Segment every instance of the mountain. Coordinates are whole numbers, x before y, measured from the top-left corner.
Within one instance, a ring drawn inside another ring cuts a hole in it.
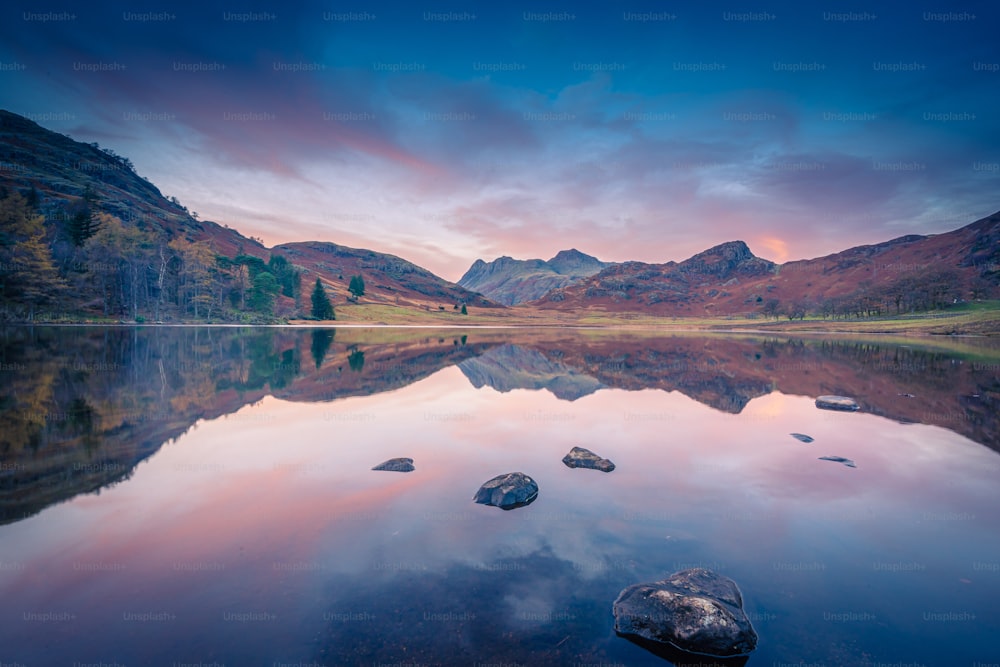
[[[555,290],[547,295],[539,305],[560,308],[585,308],[598,305],[610,310],[688,311],[704,297],[711,299],[728,295],[726,288],[773,274],[777,266],[771,262],[755,257],[743,241],[735,241],[719,245],[696,255],[680,263],[652,264],[640,262],[626,262],[608,267],[599,273],[574,285]]]
[[[712,248],[679,263],[653,264],[630,262],[614,265],[571,285],[556,289],[531,304],[537,308],[570,311],[602,310],[613,312],[639,311],[662,316],[799,316],[812,313],[834,316],[880,315],[929,310],[968,300],[1000,297],[1000,212],[953,231],[929,236],[911,235],[878,244],[857,247],[820,258],[776,264],[755,256],[743,241],[732,241]]]
[[[463,304],[484,308],[496,308],[497,304],[482,296],[443,279],[429,271],[396,256],[324,242],[309,241],[276,245],[270,250],[287,258],[292,264],[305,270],[307,276],[321,276],[326,285],[327,292],[336,305],[346,297],[351,275],[364,275],[366,284],[365,303],[376,303],[438,311],[442,307],[450,313]]]
[[[41,300],[38,306],[125,319],[185,320],[212,319],[267,322],[274,317],[294,317],[309,313],[309,291],[319,277],[335,307],[348,302],[348,284],[354,275],[363,276],[366,291],[359,302],[457,314],[461,305],[495,309],[499,305],[445,280],[420,267],[393,255],[319,242],[289,243],[270,248],[232,228],[198,218],[173,197],[165,197],[152,183],[137,174],[130,160],[95,144],[85,144],[46,129],[21,116],[0,109],[0,200],[8,193],[19,193],[28,198],[31,208],[44,215],[46,240],[62,281],[70,285],[73,303],[65,303],[64,290],[53,287],[47,301]],[[9,247],[19,242],[0,238],[0,316],[9,317],[24,290],[4,292],[6,265],[19,265]],[[109,227],[104,214],[120,219],[121,227],[98,249],[86,245],[93,232],[74,239],[74,222]],[[118,267],[127,265],[124,278]]]
[[[540,352],[515,345],[506,344],[459,363],[459,368],[472,385],[477,389],[488,386],[499,392],[504,393],[517,389],[541,390],[548,389],[558,398],[572,401],[591,394],[605,386],[587,374],[582,374],[556,361],[551,361]]]
[[[318,277],[337,307],[350,303],[347,286],[354,275],[362,275],[367,286],[359,305],[385,306],[386,317],[422,311],[460,315],[462,304],[542,320],[547,313],[565,319],[598,311],[677,317],[801,317],[808,313],[843,318],[925,311],[975,299],[1000,297],[1000,212],[951,232],[928,236],[910,235],[813,259],[776,264],[755,256],[742,240],[723,243],[681,262],[608,264],[576,250],[564,250],[551,259],[476,261],[456,286],[397,256],[315,241],[285,244],[270,248],[225,226],[202,220],[136,173],[129,160],[97,145],[80,143],[8,111],[0,111],[0,250],[0,318],[21,321],[42,317],[77,320],[98,316],[106,321],[220,321],[266,322],[308,314],[308,294]],[[372,307],[364,317],[381,319],[383,311]],[[500,305],[521,305],[521,311],[505,311]]]
[[[99,208],[128,224],[173,238],[182,237],[192,241],[208,240],[217,252],[233,257],[239,250],[258,257],[267,257],[267,252],[263,245],[231,229],[210,221],[196,220],[178,200],[165,198],[156,186],[136,173],[129,160],[97,145],[78,142],[67,136],[46,129],[22,116],[0,109],[0,186],[12,191],[30,192],[33,188],[40,196],[40,211],[50,223],[63,223],[76,206],[81,205],[88,187],[92,190]]]
[[[565,287],[597,273],[611,265],[574,249],[561,251],[554,257],[546,261],[538,259],[518,260],[505,256],[488,263],[478,258],[458,282],[460,286],[482,294],[494,301],[506,305],[513,305],[537,299],[554,289]]]

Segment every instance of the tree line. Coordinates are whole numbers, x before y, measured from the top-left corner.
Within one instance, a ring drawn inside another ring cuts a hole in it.
[[[765,317],[773,318],[804,319],[808,314],[826,319],[855,319],[890,316],[944,309],[963,301],[968,292],[963,286],[959,275],[953,270],[944,270],[917,272],[901,275],[889,283],[875,284],[870,281],[863,282],[852,292],[838,297],[804,298],[784,301],[774,298],[763,300],[760,311]],[[972,298],[981,298],[989,293],[985,283],[978,288],[974,286],[971,292]]]
[[[283,255],[271,254],[267,260],[239,251],[232,258],[216,252],[210,243],[177,237],[170,239],[157,230],[127,223],[98,209],[96,195],[88,188],[80,199],[48,224],[39,211],[39,195],[33,190],[25,196],[18,192],[0,191],[0,320],[34,320],[42,312],[74,318],[82,312],[100,313],[103,317],[128,321],[202,320],[259,323],[302,314],[301,285],[303,270],[291,264]],[[356,298],[365,292],[362,278],[354,276],[350,291]],[[324,310],[320,319],[334,319],[332,305],[328,312]]]

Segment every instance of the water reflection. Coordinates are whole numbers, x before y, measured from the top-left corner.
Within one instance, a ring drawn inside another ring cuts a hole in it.
[[[292,401],[327,401],[396,390],[455,364],[472,385],[507,392],[517,389],[545,390],[570,402],[606,388],[675,390],[721,411],[738,414],[754,399],[775,392],[806,396],[841,394],[857,398],[864,411],[901,422],[939,425],[1000,451],[1000,352],[984,343],[923,348],[913,342],[887,343],[853,339],[611,335],[569,335],[557,332],[428,332],[235,328],[5,328],[0,334],[0,367],[5,369],[0,399],[0,523],[28,517],[48,505],[128,478],[134,466],[199,421],[230,414],[269,395]],[[626,417],[641,422],[668,417],[637,412]],[[559,418],[539,413],[536,420]]]
[[[1000,622],[992,612],[1000,588],[998,490],[996,349],[967,342],[949,346],[842,339],[610,335],[593,332],[455,332],[271,329],[21,329],[3,330],[3,378],[0,552],[0,660],[30,664],[219,662],[269,665],[273,662],[455,664],[497,661],[525,664],[664,664],[662,659],[614,635],[611,603],[623,587],[691,567],[710,567],[738,581],[761,643],[748,665],[987,662]],[[512,513],[471,502],[481,481],[515,469],[530,475],[541,487],[537,501]],[[574,446],[586,447],[616,462],[610,474],[569,469],[561,459]],[[852,395],[863,408],[853,415],[819,411],[812,401],[819,394]],[[382,461],[413,457],[415,470],[402,476],[370,471]],[[817,460],[824,455],[850,458],[856,469]]]

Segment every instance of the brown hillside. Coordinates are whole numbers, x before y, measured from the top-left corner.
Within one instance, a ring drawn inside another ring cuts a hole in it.
[[[498,308],[502,307],[480,295],[453,284],[418,266],[396,256],[329,243],[310,241],[275,246],[271,251],[283,255],[293,264],[306,270],[305,281],[312,282],[318,274],[328,287],[327,292],[334,304],[344,303],[348,296],[348,286],[352,275],[362,275],[365,281],[365,295],[360,298],[360,303],[381,303],[437,311],[442,307],[449,311],[466,304],[483,308]]]
[[[163,196],[154,185],[136,173],[129,160],[92,144],[86,144],[47,129],[19,115],[0,109],[0,187],[27,194],[33,190],[38,193],[42,212],[50,228],[57,229],[73,206],[79,205],[88,186],[97,196],[97,208],[145,231],[151,231],[170,240],[180,237],[192,241],[207,241],[217,254],[232,258],[239,254],[253,255],[267,261],[271,254],[279,254],[304,269],[302,294],[308,296],[308,289],[318,276],[341,297],[345,297],[351,275],[362,274],[366,284],[366,294],[361,301],[437,310],[442,306],[451,309],[456,303],[484,307],[498,307],[493,302],[446,281],[426,270],[395,256],[319,242],[291,243],[268,249],[257,241],[211,221],[195,219],[183,206]],[[279,313],[291,313],[296,309],[290,298],[279,297]]]
[[[931,305],[1000,296],[1000,212],[954,231],[932,236],[907,236],[879,244],[857,247],[824,257],[777,265],[755,257],[741,240],[723,244],[679,263],[651,264],[632,262],[615,265],[574,285],[555,290],[530,305],[540,308],[566,311],[603,310],[612,312],[639,311],[667,316],[763,315],[769,301],[776,300],[778,312],[788,312],[794,307],[810,312],[823,312],[824,308],[877,307],[885,314],[914,308],[906,303],[919,297]]]

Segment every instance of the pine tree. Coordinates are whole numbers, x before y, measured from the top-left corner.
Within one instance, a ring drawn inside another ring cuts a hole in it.
[[[465,304],[463,304],[460,311],[462,315],[467,315],[468,313],[467,308]]]
[[[348,356],[348,364],[351,371],[357,372],[361,372],[364,366],[365,360],[364,352],[355,348]]]
[[[280,286],[276,278],[270,273],[265,271],[256,275],[253,279],[253,285],[250,296],[250,308],[255,311],[269,316],[273,315],[273,309],[275,297],[280,292]]]
[[[67,225],[70,238],[75,246],[80,247],[99,230],[100,222],[96,209],[98,198],[92,187],[88,183],[82,195],[82,202],[70,218]]]
[[[348,289],[351,294],[356,298],[365,294],[365,286],[363,278],[359,275],[351,276]]]
[[[320,368],[328,350],[334,339],[335,333],[335,329],[320,329],[312,331],[311,353],[315,364],[316,370]]]
[[[317,278],[311,298],[312,302],[312,315],[315,319],[322,320],[336,320],[334,310],[319,278]]]

